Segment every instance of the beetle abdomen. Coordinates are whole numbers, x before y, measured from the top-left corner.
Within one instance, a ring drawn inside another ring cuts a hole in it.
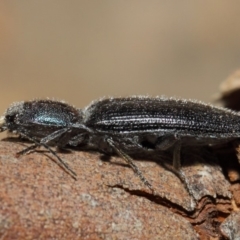
[[[224,134],[228,135],[233,133],[240,136],[240,116],[239,114],[223,108],[219,108],[197,102],[182,100],[159,98],[146,98],[148,97],[134,98],[119,98],[105,99],[94,103],[87,108],[88,114],[85,120],[85,124],[90,127],[92,127],[99,131],[126,132],[154,132],[159,131],[163,132],[174,131],[187,135],[199,135]]]

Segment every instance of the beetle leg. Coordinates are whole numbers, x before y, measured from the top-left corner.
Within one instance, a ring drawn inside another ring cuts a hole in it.
[[[69,140],[70,139],[66,139],[67,143],[71,146],[77,146],[81,144],[81,142],[82,144],[85,138],[85,133],[81,133],[75,136]],[[59,141],[62,142],[62,140]]]
[[[29,154],[30,153],[40,145],[36,144],[32,144],[32,145],[18,152],[17,153],[18,156],[21,155]]]
[[[133,159],[128,155],[116,146],[113,140],[111,139],[107,139],[107,141],[111,147],[115,150],[115,152],[127,162],[136,174],[145,185],[152,191],[155,196],[156,194],[154,188],[152,186],[144,176],[143,174],[137,166],[133,163]]]
[[[181,166],[181,142],[179,141],[175,143],[173,153],[173,167],[178,171],[180,170]]]
[[[52,141],[59,137],[63,134],[69,130],[67,129],[61,129],[57,131],[56,131],[49,135],[44,138],[41,139],[40,143],[36,143],[28,147],[17,153],[17,155],[23,155],[31,153],[32,151],[33,150],[38,147],[41,146],[41,143],[47,144]],[[23,135],[22,133],[21,135]],[[29,137],[28,138],[29,140]]]
[[[169,165],[165,163],[163,163],[163,166],[168,170],[169,170],[175,174],[180,180],[183,183],[184,187],[191,197],[192,196],[194,199],[194,196],[187,183],[186,177],[185,176],[181,169],[181,139],[176,135],[173,135],[169,136],[163,137],[165,138],[160,140],[163,140],[158,142],[157,149],[164,151],[172,147],[173,147],[173,161],[172,166]]]
[[[66,170],[67,170],[68,174],[69,172],[70,174],[76,181],[76,178],[77,174],[69,167],[67,163],[66,163],[57,155],[55,151],[54,151],[44,142],[40,142],[40,143],[38,142],[33,138],[23,133],[19,132],[23,137],[28,139],[33,142],[34,142],[34,145],[31,146],[24,150],[22,151],[24,152],[31,147],[34,148],[38,146],[42,146],[55,156],[62,167]],[[51,135],[53,135],[52,133]]]
[[[43,144],[47,144],[52,141],[53,141],[62,136],[64,135],[62,134],[64,134],[70,130],[72,129],[70,128],[64,128],[59,130],[58,130],[52,133],[41,139],[40,144],[42,143]]]
[[[191,190],[188,185],[187,180],[185,176],[185,175],[181,169],[181,142],[180,140],[175,144],[173,152],[173,171],[178,178],[180,179],[183,184],[185,188],[191,197],[192,196],[194,198],[193,192]]]
[[[168,150],[169,149],[175,145],[179,140],[178,136],[173,134],[174,135],[169,135],[162,137],[159,138],[156,143],[156,149],[162,151]]]

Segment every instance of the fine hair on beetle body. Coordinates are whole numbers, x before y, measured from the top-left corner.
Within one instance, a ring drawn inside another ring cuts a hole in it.
[[[144,184],[154,192],[153,187],[143,175],[130,156],[140,151],[150,152],[154,153],[171,150],[173,153],[173,168],[175,173],[182,181],[186,185],[184,176],[181,170],[181,146],[214,145],[232,141],[240,137],[240,114],[224,108],[216,107],[196,101],[179,99],[158,97],[154,98],[141,96],[133,96],[135,97],[117,98],[107,98],[92,102],[91,104],[82,110],[74,107],[63,102],[51,100],[37,100],[14,103],[8,109],[0,121],[0,131],[7,131],[19,134],[20,136],[30,140],[34,144],[18,153],[24,154],[40,146],[42,146],[52,153],[58,160],[59,163],[70,173],[72,177],[76,178],[76,173],[52,150],[50,146],[57,146],[58,148],[75,147],[86,149],[92,149],[110,154],[115,153],[121,157],[128,163]]]

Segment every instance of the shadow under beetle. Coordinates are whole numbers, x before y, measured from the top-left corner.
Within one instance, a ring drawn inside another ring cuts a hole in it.
[[[169,98],[154,98],[139,96],[134,97],[122,98],[108,98],[93,102],[89,106],[84,109],[77,109],[63,102],[48,100],[38,100],[14,103],[7,110],[0,122],[0,131],[8,130],[32,141],[34,144],[18,153],[23,154],[35,149],[37,147],[42,146],[51,152],[58,160],[61,165],[76,179],[76,174],[49,146],[56,146],[63,149],[69,146],[81,146],[107,153],[116,153],[120,156],[128,163],[144,184],[154,192],[154,189],[134,163],[130,155],[139,151],[156,152],[165,151],[171,149],[173,152],[173,168],[178,177],[185,183],[184,177],[180,168],[180,158],[181,146],[210,145],[218,144],[231,141],[240,138],[240,114],[224,108],[215,107],[211,105],[189,100],[180,100]]]

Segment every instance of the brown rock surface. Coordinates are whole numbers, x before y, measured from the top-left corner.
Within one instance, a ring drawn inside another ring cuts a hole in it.
[[[208,164],[208,159],[201,160],[193,155],[185,154],[186,163],[182,169],[189,183],[189,187],[196,201],[190,196],[179,179],[175,175],[161,167],[157,162],[144,160],[135,162],[159,194],[155,197],[142,183],[139,179],[121,158],[112,157],[110,161],[103,161],[100,153],[75,151],[68,153],[59,153],[60,157],[64,159],[78,175],[77,181],[73,179],[54,162],[54,157],[44,151],[34,152],[16,159],[16,152],[23,149],[22,143],[11,141],[0,141],[0,148],[0,235],[1,239],[200,239],[206,239],[210,236],[216,239],[221,235],[218,226],[232,210],[230,186],[217,163]]]

